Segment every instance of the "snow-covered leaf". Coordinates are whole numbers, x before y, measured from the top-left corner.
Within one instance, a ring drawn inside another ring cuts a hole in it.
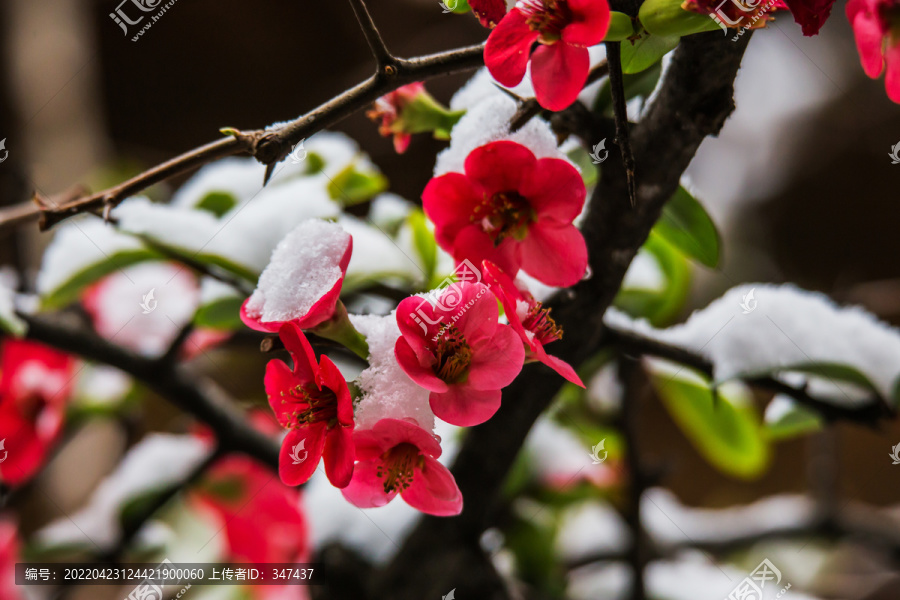
[[[42,306],[47,309],[61,308],[76,299],[85,287],[112,273],[139,262],[162,259],[161,254],[149,248],[134,237],[117,232],[113,227],[95,219],[79,219],[60,227],[56,235],[44,255],[42,264],[37,280],[37,290],[41,297]]]
[[[782,395],[777,395],[771,401],[767,407],[764,415],[765,431],[769,439],[776,440],[793,437],[821,429],[824,420],[813,410],[798,404],[789,397]]]

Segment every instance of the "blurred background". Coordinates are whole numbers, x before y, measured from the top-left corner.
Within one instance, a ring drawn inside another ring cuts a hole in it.
[[[135,43],[108,17],[119,2],[102,0],[2,0],[0,14],[0,139],[5,138],[9,159],[0,166],[0,205],[25,202],[35,190],[54,195],[78,183],[99,187],[219,137],[219,127],[257,128],[298,116],[367,77],[374,64],[347,2],[202,0],[180,0]],[[747,281],[790,282],[827,293],[841,303],[858,303],[892,324],[900,324],[899,168],[886,156],[900,139],[900,111],[885,95],[883,83],[863,76],[842,2],[817,38],[804,38],[787,13],[753,36],[737,81],[736,110],[718,139],[706,140],[688,173],[691,188],[716,221],[724,240],[722,265],[714,271],[697,265],[686,314],[735,285]],[[900,422],[887,423],[877,430],[838,425],[832,434],[777,443],[769,470],[759,479],[745,482],[722,475],[701,458],[658,402],[646,398],[641,405],[641,439],[647,462],[665,466],[665,484],[685,506],[715,508],[744,504],[773,494],[808,492],[824,447],[836,461],[834,488],[842,504],[852,500],[900,510],[900,466],[892,466],[887,454],[900,440]],[[131,432],[114,423],[94,423],[79,430],[40,478],[40,488],[16,497],[13,505],[23,537],[85,502],[101,478],[117,464],[128,444],[148,430],[187,426],[167,403],[155,401]],[[444,15],[437,0],[381,0],[368,6],[390,47],[397,55],[410,57],[483,41],[487,34],[471,16]],[[416,203],[444,143],[416,135],[408,152],[399,156],[361,112],[335,127],[355,139],[389,179],[392,191]],[[846,552],[841,563],[854,578],[822,584],[821,597],[888,599],[900,597],[900,579],[867,553]],[[33,277],[50,234],[38,234],[36,226],[0,234],[1,263],[22,268]],[[264,403],[259,374],[265,362],[252,348],[221,363],[233,377],[219,383],[247,403]],[[465,74],[431,80],[428,89],[445,104],[470,75]],[[155,192],[162,198],[181,182]]]

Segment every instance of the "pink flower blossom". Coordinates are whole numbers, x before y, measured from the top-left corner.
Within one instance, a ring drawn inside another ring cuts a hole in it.
[[[524,349],[516,333],[509,327],[498,322],[499,313],[497,305],[486,284],[465,282],[454,284],[445,290],[434,306],[421,297],[413,296],[402,301],[397,310],[397,319],[401,334],[395,345],[395,356],[403,371],[417,384],[430,391],[429,403],[436,416],[454,425],[471,426],[485,422],[497,411],[501,403],[501,389],[511,383],[520,372],[524,362]]]
[[[507,12],[507,8],[505,0],[469,0],[469,5],[475,15],[484,27],[493,28],[500,22]]]
[[[585,186],[577,170],[565,160],[554,158],[536,158],[529,148],[511,141],[497,141],[475,148],[466,159],[463,173],[450,172],[432,179],[423,192],[424,211],[435,224],[437,242],[459,262],[467,259],[479,266],[483,260],[490,260],[513,278],[521,269],[546,284],[561,287],[573,285],[583,278],[587,265],[587,249],[582,233],[572,224],[583,208],[586,195]]]
[[[375,103],[374,108],[366,113],[369,118],[375,120],[382,120],[378,130],[381,136],[388,137],[393,135],[393,141],[396,153],[401,154],[407,150],[411,140],[411,133],[404,128],[403,112],[407,105],[420,94],[425,93],[424,83],[420,82],[415,82],[403,86],[379,98]]]
[[[900,0],[850,0],[846,7],[846,13],[854,32],[858,51],[864,71],[871,78],[877,78],[886,70],[885,84],[888,96],[894,103],[900,103],[900,37],[897,33],[900,29]]]
[[[293,370],[280,360],[273,360],[268,363],[265,378],[265,386],[270,405],[281,425],[289,430],[282,444],[279,463],[279,475],[286,485],[297,485],[307,482],[323,457],[327,477],[335,487],[346,487],[352,475],[354,460],[352,434],[354,425],[352,400],[346,381],[334,363],[325,355],[317,362],[314,352],[299,326],[293,322],[282,325],[279,335],[292,358]]]
[[[5,339],[0,346],[0,438],[3,442],[0,458],[6,458],[0,465],[0,481],[10,485],[17,485],[30,479],[42,466],[61,431],[64,422],[66,405],[71,393],[75,362],[70,356],[34,342],[15,339]]]
[[[550,315],[550,309],[546,308],[527,291],[519,289],[513,280],[492,263],[485,261],[483,265],[483,273],[493,292],[502,305],[510,325],[519,335],[526,346],[526,361],[537,360],[548,366],[572,383],[585,387],[582,381],[573,368],[567,362],[547,354],[543,346],[562,338],[563,332]]]
[[[462,512],[463,502],[462,496],[451,473],[436,460],[442,452],[439,442],[432,435],[416,425],[402,420],[388,418],[379,420],[371,430],[358,430],[354,434],[357,462],[351,484],[341,491],[346,499],[356,506],[363,508],[386,506],[398,493],[411,506],[425,513],[438,516],[454,516]]]
[[[589,55],[587,47],[599,44],[606,34],[610,20],[610,9],[606,0],[519,0],[514,8],[505,15],[491,32],[484,51],[485,63],[493,77],[504,86],[512,87],[520,83],[526,74],[527,63],[531,59],[531,77],[538,103],[545,108],[556,111],[564,109],[573,103],[583,88],[589,72]],[[485,14],[494,15],[497,7],[485,8]],[[539,47],[531,53],[536,41]]]

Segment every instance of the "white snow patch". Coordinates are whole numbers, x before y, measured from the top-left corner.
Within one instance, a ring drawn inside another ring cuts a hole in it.
[[[73,220],[59,227],[57,232],[44,254],[41,268],[36,281],[36,287],[39,295],[47,295],[62,286],[78,273],[120,252],[141,250],[143,246],[140,241],[130,236],[122,234],[100,220],[88,217]]]
[[[571,162],[565,154],[559,150],[555,136],[547,123],[539,118],[534,118],[515,133],[510,134],[509,124],[517,109],[517,104],[513,99],[504,95],[490,96],[469,110],[452,129],[450,146],[438,155],[433,175],[438,176],[448,172],[464,172],[465,160],[471,151],[490,142],[501,140],[510,140],[526,146],[539,158],[548,157],[557,158]]]
[[[171,205],[183,208],[195,208],[203,198],[212,193],[224,193],[232,195],[237,202],[253,196],[262,189],[265,171],[265,166],[252,158],[228,157],[202,168],[173,195]]]
[[[105,549],[115,546],[121,534],[120,511],[127,502],[155,490],[159,490],[182,480],[208,456],[210,450],[207,444],[192,436],[154,433],[149,435],[131,449],[113,473],[101,482],[89,501],[86,507],[71,515],[52,522],[36,534],[40,542],[55,546],[71,544],[83,545],[92,542]]]
[[[900,337],[897,331],[860,307],[840,307],[823,294],[801,290],[793,285],[758,284],[737,285],[703,309],[694,312],[685,323],[661,330],[653,328],[646,320],[634,320],[620,311],[611,308],[604,318],[610,326],[627,329],[701,354],[713,362],[716,381],[794,370],[810,364],[833,364],[850,366],[866,376],[881,395],[890,399],[900,371]],[[840,393],[832,396],[836,402],[855,403],[859,395],[855,387],[839,382]]]
[[[429,404],[429,392],[412,381],[397,362],[394,352],[394,346],[400,334],[395,311],[386,316],[364,315],[351,315],[350,319],[355,328],[367,338],[370,353],[369,366],[360,375],[357,382],[364,393],[358,404],[355,416],[357,427],[361,429],[370,429],[382,418],[414,419],[421,428],[431,431],[435,428],[435,418]]]
[[[271,261],[260,276],[258,286],[250,298],[246,308],[248,314],[260,317],[263,322],[273,322],[288,321],[306,315],[314,304],[333,288],[342,276],[339,264],[352,237],[337,224],[315,219],[310,219],[301,223],[280,242],[273,252]]]

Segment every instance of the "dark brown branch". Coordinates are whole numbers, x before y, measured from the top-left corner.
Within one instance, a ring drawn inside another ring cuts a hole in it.
[[[176,368],[161,368],[159,360],[145,358],[129,352],[109,342],[84,328],[69,325],[43,317],[20,315],[28,324],[27,338],[82,357],[86,359],[115,367],[127,373],[178,407],[206,424],[214,431],[222,452],[240,452],[257,459],[275,468],[278,464],[279,444],[248,425],[245,417],[221,391],[209,381],[200,380]]]
[[[284,159],[296,144],[315,133],[333,125],[375,101],[379,97],[408,83],[475,68],[483,64],[483,44],[411,59],[396,59],[394,65],[395,73],[389,77],[375,75],[293,121],[273,130],[229,131],[232,137],[219,140],[188,152],[150,169],[114,187],[70,201],[59,202],[53,198],[14,206],[0,211],[0,230],[39,219],[41,229],[46,230],[68,218],[81,213],[103,214],[104,209],[116,206],[127,198],[140,192],[155,184],[222,158],[241,153],[248,153],[270,168]]]
[[[384,41],[373,20],[364,1],[362,0],[350,0],[351,5],[369,46],[375,58],[378,72],[387,75],[391,75],[393,71],[393,66],[396,61],[387,48]]]
[[[565,337],[548,349],[551,353],[577,365],[599,349],[603,340],[602,315],[615,297],[628,266],[645,240],[702,141],[709,135],[716,135],[733,109],[733,83],[750,36],[745,34],[737,43],[723,45],[714,33],[685,36],[675,53],[659,93],[643,121],[632,129],[632,145],[636,162],[642,165],[636,206],[631,208],[623,168],[607,168],[593,195],[583,231],[588,245],[592,275],[551,302],[554,317],[565,331]],[[458,518],[424,518],[410,536],[402,549],[375,582],[376,597],[415,600],[452,588],[468,579],[466,569],[478,569],[483,575],[489,567],[478,545],[479,536],[492,520],[506,476],[533,423],[554,398],[564,380],[542,365],[530,364],[504,392],[501,408],[489,422],[470,429],[452,470],[465,499],[465,509]],[[621,159],[611,154],[609,160],[621,167]],[[490,598],[477,588],[471,594]],[[592,140],[597,132],[584,132]]]
[[[625,169],[627,193],[629,201],[633,207],[636,203],[635,178],[635,161],[630,142],[628,121],[624,87],[624,79],[621,62],[621,42],[606,42],[606,47],[609,66],[609,76],[611,96],[613,101],[614,116],[616,128],[616,142],[620,149],[622,161]]]

